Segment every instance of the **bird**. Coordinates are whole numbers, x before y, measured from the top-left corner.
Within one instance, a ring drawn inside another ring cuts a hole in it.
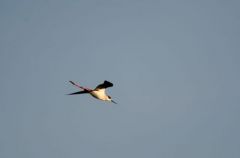
[[[116,102],[112,100],[111,96],[107,95],[105,91],[107,89],[105,88],[113,87],[113,84],[110,82],[105,80],[102,84],[97,85],[95,89],[92,89],[84,87],[81,86],[72,81],[69,81],[71,84],[83,90],[81,91],[80,91],[68,94],[68,95],[85,94],[89,94],[95,98],[103,101],[107,101],[117,104]]]

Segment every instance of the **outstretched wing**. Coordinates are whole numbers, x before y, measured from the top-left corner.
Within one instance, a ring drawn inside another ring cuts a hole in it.
[[[96,87],[95,90],[105,89],[109,87],[112,87],[114,85],[110,82],[105,80],[104,83],[101,84]]]
[[[85,91],[80,91],[68,94],[68,95],[72,95],[81,94],[89,93],[89,91],[87,91],[83,90]]]

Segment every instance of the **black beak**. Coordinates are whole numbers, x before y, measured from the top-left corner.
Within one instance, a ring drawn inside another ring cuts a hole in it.
[[[116,105],[117,103],[115,101],[111,100],[111,102],[115,103]]]

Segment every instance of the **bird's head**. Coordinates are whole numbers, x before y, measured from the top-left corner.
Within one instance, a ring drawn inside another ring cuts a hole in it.
[[[111,96],[108,96],[108,101],[112,102],[116,104],[118,104],[116,102],[112,100]]]

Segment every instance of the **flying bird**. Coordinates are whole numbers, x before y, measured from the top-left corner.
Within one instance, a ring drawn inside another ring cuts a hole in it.
[[[69,95],[83,94],[87,93],[91,95],[97,99],[105,101],[109,101],[114,103],[117,104],[116,102],[112,100],[112,98],[108,95],[107,95],[105,91],[107,87],[111,87],[114,85],[110,82],[105,80],[103,83],[98,85],[95,89],[91,89],[83,87],[77,84],[72,81],[69,81],[70,83],[79,88],[83,90],[81,91],[80,91],[68,94]]]

